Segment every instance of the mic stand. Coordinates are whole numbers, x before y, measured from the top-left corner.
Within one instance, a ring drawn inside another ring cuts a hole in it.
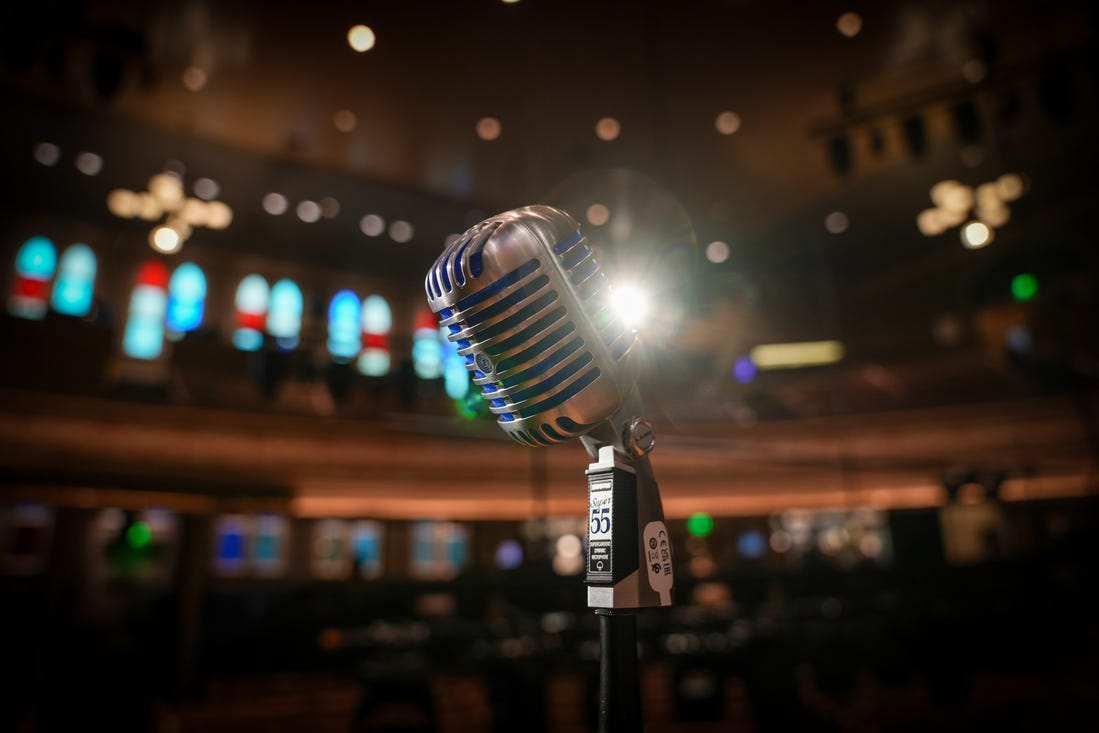
[[[666,528],[658,489],[647,454],[653,447],[652,427],[642,418],[633,417],[611,438],[600,440],[591,434],[580,437],[591,456],[596,459],[587,469],[589,491],[588,552],[586,576],[588,603],[599,618],[601,656],[599,682],[598,733],[638,733],[643,730],[635,611],[640,608],[671,606],[673,581],[670,539]]]

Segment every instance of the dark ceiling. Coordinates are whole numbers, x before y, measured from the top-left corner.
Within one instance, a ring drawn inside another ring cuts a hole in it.
[[[867,365],[883,369],[873,389],[883,394],[891,383],[918,384],[928,370],[952,379],[943,346],[986,346],[1013,316],[1009,282],[1018,272],[1037,272],[1048,299],[1019,316],[1035,330],[1034,343],[1058,342],[1056,358],[1093,377],[1095,346],[1089,319],[1096,313],[1094,239],[1096,78],[1095,9],[1077,2],[888,2],[864,4],[738,0],[591,2],[568,0],[289,3],[180,1],[176,2],[14,2],[4,7],[4,83],[9,131],[2,139],[9,223],[28,214],[96,219],[117,226],[102,204],[110,188],[139,188],[170,159],[184,162],[188,177],[212,176],[235,214],[229,230],[204,233],[204,246],[380,275],[416,287],[447,236],[497,211],[534,202],[560,205],[581,220],[593,202],[609,207],[610,221],[586,228],[611,270],[645,279],[658,294],[657,349],[671,361],[697,359],[686,377],[725,375],[735,355],[762,341],[842,337],[863,384]],[[992,244],[978,251],[962,247],[956,228],[928,238],[915,227],[933,184],[949,178],[974,186],[1011,172],[1024,174],[1028,188]],[[364,237],[358,223],[367,212],[411,222],[417,233],[408,244]],[[340,201],[340,215],[310,225],[293,218],[294,201],[327,197]],[[65,165],[50,169],[32,163],[31,147],[43,139],[61,145]],[[72,154],[91,149],[104,157],[103,172],[92,179],[72,171]],[[350,49],[345,35],[356,22],[373,28],[377,45],[363,54]],[[260,201],[271,190],[286,194],[292,210],[278,219],[263,212]],[[836,21],[849,10],[860,13],[861,29],[851,38],[839,32]],[[793,376],[809,394],[832,392],[840,382]],[[479,140],[475,126],[486,115],[501,122],[498,139]],[[622,131],[610,142],[596,137],[596,122],[614,116]],[[730,246],[727,261],[710,263],[703,252],[716,239]],[[714,121],[724,111],[739,116],[735,134],[719,134]],[[187,89],[183,75],[193,66],[206,78],[200,89]],[[342,109],[354,114],[354,129],[339,131],[333,118]],[[961,337],[938,338],[952,324]]]

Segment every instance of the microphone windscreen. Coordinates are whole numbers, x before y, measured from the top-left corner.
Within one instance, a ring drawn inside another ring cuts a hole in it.
[[[626,326],[615,312],[610,299],[610,285],[576,221],[562,210],[540,205],[511,210],[478,223],[447,247],[430,269],[424,282],[429,305],[449,334],[503,430],[516,441],[533,447],[562,442],[586,433],[616,413],[636,384],[639,368],[636,332]]]

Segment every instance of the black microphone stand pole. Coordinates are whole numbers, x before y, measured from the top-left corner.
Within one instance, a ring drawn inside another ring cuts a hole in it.
[[[599,621],[600,649],[598,722],[597,733],[634,733],[642,731],[640,681],[635,614],[631,611],[608,609],[595,609]]]

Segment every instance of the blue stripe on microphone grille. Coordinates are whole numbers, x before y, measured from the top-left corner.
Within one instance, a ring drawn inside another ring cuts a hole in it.
[[[464,253],[470,246],[474,248],[469,257],[469,276],[479,277],[483,268],[482,249],[485,243],[503,222],[497,221],[482,223],[469,229],[458,239],[448,247],[436,262],[426,281],[426,287],[430,296],[437,299],[452,289],[449,274],[449,267],[453,266],[457,286],[464,286],[467,280],[467,271],[461,266]]]

